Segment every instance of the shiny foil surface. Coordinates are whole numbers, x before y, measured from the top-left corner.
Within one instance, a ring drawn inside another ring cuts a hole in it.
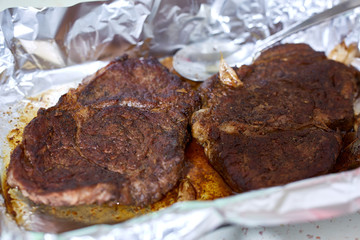
[[[8,142],[9,134],[18,123],[21,109],[30,104],[39,107],[50,106],[56,103],[59,96],[71,87],[76,87],[84,77],[92,74],[112,59],[125,53],[134,56],[145,56],[152,55],[160,58],[173,55],[177,50],[190,43],[197,42],[213,37],[232,40],[240,44],[254,43],[298,21],[340,3],[340,0],[316,0],[312,1],[300,0],[208,0],[166,0],[115,0],[113,1],[81,3],[71,7],[19,8],[7,9],[0,13],[0,127],[1,159],[6,159],[11,147]],[[177,203],[163,210],[132,219],[115,225],[96,225],[58,234],[27,231],[17,225],[10,215],[6,213],[3,198],[0,205],[0,239],[71,239],[75,240],[104,239],[196,239],[224,225],[259,226],[270,226],[320,220],[360,211],[360,168],[351,171],[312,178],[278,187],[254,191],[212,201],[194,201]],[[360,43],[360,9],[356,8],[330,20],[284,39],[283,42],[308,43],[316,50],[329,52],[342,41],[346,43]],[[45,91],[54,90],[53,94],[47,96],[45,103],[34,101],[34,97]],[[1,172],[3,179],[7,162],[1,160]],[[351,64],[360,69],[360,59],[355,59]],[[26,217],[30,221],[34,221],[30,212]]]

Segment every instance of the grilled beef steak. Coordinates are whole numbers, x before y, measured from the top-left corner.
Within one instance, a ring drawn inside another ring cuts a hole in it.
[[[262,53],[258,59],[251,65],[234,69],[239,79],[243,82],[243,86],[235,87],[228,86],[222,82],[218,74],[207,80],[200,88],[203,101],[203,108],[193,114],[192,121],[192,132],[194,137],[205,147],[205,151],[215,169],[219,172],[231,187],[238,192],[278,185],[330,172],[334,166],[341,149],[342,143],[340,131],[347,131],[352,128],[354,119],[353,104],[356,92],[356,79],[358,75],[357,71],[340,63],[327,59],[323,53],[312,50],[307,44],[286,44],[274,47]]]
[[[122,204],[143,206],[157,201],[176,185],[181,175],[184,164],[184,149],[189,138],[188,127],[190,115],[200,105],[200,98],[187,83],[182,82],[178,77],[172,74],[154,58],[142,59],[132,59],[125,56],[111,63],[83,82],[77,89],[73,89],[61,97],[57,105],[48,109],[40,109],[37,116],[25,128],[21,144],[13,151],[8,171],[8,182],[10,186],[19,188],[23,194],[34,202],[58,206],[113,202]]]

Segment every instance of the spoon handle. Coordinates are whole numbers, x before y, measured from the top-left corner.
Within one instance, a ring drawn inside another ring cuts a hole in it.
[[[342,13],[360,6],[360,0],[348,0],[337,5],[318,14],[312,16],[303,21],[294,24],[289,27],[282,30],[274,34],[259,42],[259,43],[256,47],[256,52],[258,53],[262,51],[281,40],[290,35],[305,29],[322,22],[333,18]]]

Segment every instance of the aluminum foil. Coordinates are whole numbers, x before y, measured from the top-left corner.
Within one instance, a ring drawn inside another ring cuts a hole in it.
[[[255,42],[315,13],[331,7],[342,1],[334,0],[317,0],[313,1],[301,0],[208,0],[171,0],[167,1],[155,0],[120,0],[114,1],[83,3],[68,8],[19,8],[7,9],[0,13],[0,127],[1,159],[5,159],[5,152],[9,150],[7,135],[13,129],[20,110],[38,94],[49,89],[56,89],[48,103],[55,103],[59,95],[70,87],[74,87],[86,76],[91,74],[115,57],[127,53],[134,56],[154,55],[160,58],[171,55],[185,45],[212,37],[226,38],[240,43]],[[0,207],[0,239],[196,239],[224,225],[261,226],[269,226],[320,220],[351,213],[360,209],[360,168],[352,171],[318,177],[268,189],[259,190],[217,200],[204,202],[196,201],[177,203],[163,210],[114,225],[98,225],[58,234],[27,231],[17,225],[6,212],[3,202]],[[355,9],[329,21],[284,39],[284,42],[306,42],[317,50],[328,52],[341,41],[360,43],[360,9]],[[354,59],[354,66],[359,67],[360,59]],[[1,162],[1,173],[6,168]]]

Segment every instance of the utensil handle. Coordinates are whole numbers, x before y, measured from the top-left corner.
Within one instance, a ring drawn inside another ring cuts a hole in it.
[[[259,44],[256,48],[255,52],[259,53],[277,42],[290,35],[305,29],[322,22],[333,18],[342,13],[360,6],[360,0],[348,0],[337,5],[320,13],[314,15],[300,22],[294,24],[289,27],[282,30],[270,36],[259,42]]]

